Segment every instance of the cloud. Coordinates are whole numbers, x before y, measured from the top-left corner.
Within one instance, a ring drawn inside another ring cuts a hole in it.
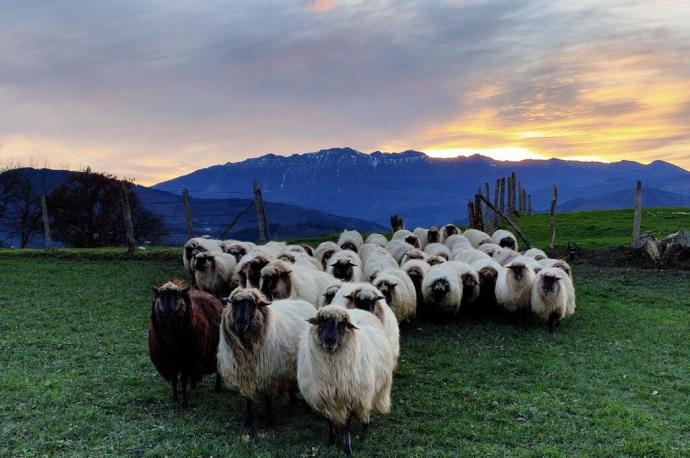
[[[69,162],[139,177],[141,182],[150,183],[211,164],[237,160],[269,152],[286,154],[345,144],[364,150],[446,149],[451,150],[525,148],[537,155],[642,159],[671,158],[689,168],[690,129],[688,121],[690,66],[686,58],[690,45],[686,11],[671,2],[652,6],[642,2],[549,2],[538,0],[498,1],[313,1],[308,4],[273,0],[265,1],[162,2],[126,0],[104,4],[82,0],[49,3],[27,0],[8,4],[0,17],[0,105],[0,157],[68,158]]]

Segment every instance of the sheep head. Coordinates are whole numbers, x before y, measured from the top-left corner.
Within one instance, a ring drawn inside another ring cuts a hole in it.
[[[376,290],[364,289],[359,289],[344,297],[348,300],[347,308],[356,308],[370,312],[375,314],[376,305],[379,300],[385,299],[385,297]]]
[[[439,264],[441,264],[447,261],[447,259],[439,255],[433,255],[435,256],[431,256],[426,260],[429,265],[432,266]]]
[[[405,242],[415,247],[416,248],[420,248],[420,243],[418,237],[415,235],[411,234],[407,236],[404,238]]]
[[[321,348],[328,353],[334,353],[349,339],[354,330],[358,329],[355,325],[351,323],[349,315],[346,310],[336,306],[328,306],[319,310],[316,316],[307,320],[312,326],[311,332],[313,337]]]
[[[546,273],[541,276],[541,288],[544,295],[550,295],[558,293],[559,282],[561,279],[558,275],[551,273]]]
[[[202,272],[208,269],[213,270],[215,267],[215,257],[211,254],[203,252],[201,253],[197,253],[194,257],[194,270],[197,271]]]
[[[243,283],[254,286],[259,286],[261,275],[261,271],[270,261],[268,258],[262,255],[258,255],[245,264],[239,275]]]
[[[168,317],[185,314],[189,309],[190,298],[189,297],[189,287],[178,282],[170,281],[159,287],[154,287],[153,290],[154,295],[153,308],[157,314]]]
[[[438,243],[440,239],[439,238],[439,229],[434,226],[433,226],[428,230],[427,235],[427,243]]]
[[[324,300],[324,305],[330,305],[332,302],[335,296],[341,287],[342,286],[338,284],[336,285],[331,285],[327,288],[323,294]]]
[[[330,259],[338,250],[334,249],[330,249],[323,252],[322,261],[323,268],[326,269],[328,266],[328,262]]]
[[[332,275],[336,278],[345,281],[351,281],[353,277],[354,273],[353,267],[357,267],[357,264],[354,264],[351,259],[345,259],[341,258],[334,263],[329,265],[332,269]]]
[[[508,248],[514,251],[516,251],[516,242],[514,238],[508,236],[503,238],[499,241],[499,245],[503,248]]]
[[[458,233],[457,227],[455,225],[451,224],[448,224],[444,226],[446,238],[450,236]]]
[[[392,281],[386,278],[378,280],[374,285],[384,296],[388,304],[391,304],[394,292],[397,285],[397,282]]]
[[[441,278],[434,281],[431,285],[431,292],[432,296],[435,301],[440,302],[450,291],[450,284],[447,279]]]
[[[247,254],[247,249],[243,246],[238,244],[234,244],[229,246],[224,246],[223,251],[234,256],[238,263],[242,257]]]
[[[356,253],[357,252],[357,248],[355,244],[353,242],[349,241],[344,241],[340,246],[341,249],[344,250],[348,250],[352,251]]]
[[[260,328],[262,324],[258,318],[262,313],[260,309],[270,304],[270,303],[260,291],[256,289],[237,288],[229,297],[222,299],[227,306],[224,312],[224,316],[227,321],[226,324],[236,333],[241,335],[253,330]]]
[[[290,264],[282,260],[277,260],[268,264],[261,269],[260,285],[259,286],[261,291],[269,300],[284,299],[290,296],[292,288],[291,276],[292,270]]]

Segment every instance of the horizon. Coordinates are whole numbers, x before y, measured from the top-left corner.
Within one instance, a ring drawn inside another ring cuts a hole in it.
[[[0,116],[0,162],[66,164],[70,170],[88,166],[151,185],[210,166],[271,154],[286,156],[315,151],[314,145],[350,145],[359,152],[419,150],[434,158],[479,155],[505,161],[561,159],[608,163],[627,160],[648,164],[658,159],[690,171],[690,66],[684,58],[690,50],[689,9],[672,0],[657,3],[614,1],[601,5],[591,0],[577,3],[522,0],[518,2],[455,0],[405,3],[327,0],[193,4],[175,1],[164,4],[129,1],[97,5],[90,2],[44,3],[29,0],[8,5],[0,19],[0,101],[5,109]]]

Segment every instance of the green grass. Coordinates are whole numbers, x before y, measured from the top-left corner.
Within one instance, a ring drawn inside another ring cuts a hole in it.
[[[367,437],[354,439],[354,453],[360,456],[688,456],[690,452],[688,409],[690,402],[690,325],[689,272],[605,268],[575,265],[579,311],[551,336],[537,325],[521,326],[490,320],[458,321],[441,324],[418,322],[403,328],[401,361],[395,377],[391,415],[375,417]],[[0,265],[0,455],[155,456],[341,456],[340,452],[325,448],[326,423],[301,402],[296,408],[279,408],[276,430],[262,430],[254,442],[246,440],[242,426],[243,402],[235,392],[214,393],[210,377],[192,396],[193,407],[185,410],[170,402],[170,389],[156,373],[147,356],[146,332],[151,286],[181,273],[180,262],[152,257],[133,261],[113,259],[82,260],[2,255]]]
[[[626,246],[630,245],[632,233],[633,209],[624,209],[566,213],[556,214],[556,246],[565,247],[569,241],[574,241],[583,248],[602,248],[614,246]],[[649,209],[643,209],[641,225],[641,231],[651,233],[660,239],[681,229],[690,229],[690,208],[677,207],[679,208]],[[549,239],[549,217],[545,214],[517,217],[516,222],[536,247],[548,247]]]

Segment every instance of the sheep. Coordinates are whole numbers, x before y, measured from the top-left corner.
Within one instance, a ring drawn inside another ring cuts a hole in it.
[[[239,278],[239,286],[246,288],[258,288],[261,276],[261,269],[276,258],[274,256],[262,247],[256,247],[242,257],[236,267],[236,271]]]
[[[470,241],[473,248],[477,248],[481,245],[485,243],[492,243],[492,239],[489,235],[482,231],[475,229],[469,229],[462,234]]]
[[[378,233],[370,233],[365,240],[365,244],[374,244],[383,247],[388,243],[388,239],[383,235]]]
[[[543,268],[542,264],[531,257],[521,255],[513,259],[513,261],[518,260],[524,263],[530,267],[534,272],[535,274],[542,270]]]
[[[437,227],[433,226],[428,229],[417,227],[413,232],[417,237],[420,242],[420,249],[424,249],[427,244],[440,242],[439,230]]]
[[[501,253],[505,249],[500,246],[494,243],[487,243],[479,246],[477,249],[485,253],[492,258],[497,258]]]
[[[451,251],[446,245],[439,243],[430,243],[425,247],[424,252],[430,256],[440,256],[448,260],[450,259]]]
[[[548,257],[544,251],[540,249],[536,248],[530,248],[523,253],[524,256],[527,256],[532,257],[538,261],[540,261],[543,259],[547,259]]]
[[[565,260],[559,259],[552,259],[548,258],[544,259],[538,261],[543,269],[551,267],[559,268],[565,272],[572,280],[573,276],[572,268]]]
[[[444,243],[452,251],[459,249],[466,249],[473,248],[471,243],[464,235],[454,234],[447,238]]]
[[[381,292],[372,285],[368,283],[350,283],[343,285],[336,294],[331,305],[336,305],[351,309],[357,308],[372,313],[380,320],[383,325],[385,335],[390,345],[393,368],[397,367],[397,363],[400,351],[398,322],[394,313],[386,302],[384,297]]]
[[[322,295],[322,299],[319,303],[319,308],[328,305],[332,303],[335,296],[340,289],[344,283],[339,280],[335,280],[328,284],[326,289]]]
[[[390,410],[390,400],[393,368],[391,364],[391,352],[380,322],[369,313],[359,310],[346,310],[337,306],[328,306],[319,310],[315,317],[309,320],[311,326],[303,335],[299,346],[297,370],[297,379],[300,391],[306,402],[328,420],[329,426],[328,446],[333,446],[336,442],[337,428],[343,428],[343,449],[349,456],[352,452],[350,430],[353,417],[359,419],[366,430],[372,413],[387,414]]]
[[[198,288],[219,298],[224,297],[237,286],[234,280],[236,265],[236,258],[232,255],[217,251],[215,252],[205,252],[197,253],[193,259],[194,278]]]
[[[314,253],[314,257],[321,263],[324,270],[327,269],[328,261],[333,254],[341,249],[337,244],[331,241],[326,241],[318,245]]]
[[[460,250],[453,253],[453,261],[461,261],[466,263],[471,264],[480,259],[491,259],[491,257],[487,254],[482,251],[475,249],[469,249],[465,250]]]
[[[357,253],[347,250],[343,250],[334,254],[329,261],[329,262],[326,272],[336,278],[346,282],[358,282],[362,281],[362,262]]]
[[[391,240],[400,240],[406,242],[416,248],[420,248],[420,242],[417,236],[412,232],[408,230],[403,229],[396,231],[393,235]]]
[[[520,255],[516,252],[509,249],[504,249],[498,253],[494,259],[501,265],[504,266]]]
[[[358,254],[363,265],[365,264],[369,257],[375,254],[388,254],[384,247],[376,244],[366,243],[358,249]]]
[[[407,273],[415,288],[416,296],[417,308],[423,307],[424,301],[422,290],[422,284],[425,277],[431,267],[428,263],[422,260],[413,260],[406,261],[400,268]]]
[[[327,287],[333,281],[333,277],[327,273],[290,264],[281,260],[275,260],[263,267],[260,273],[259,289],[269,300],[290,299],[301,299],[317,306],[323,301],[322,297]]]
[[[319,261],[311,256],[305,253],[297,251],[284,251],[276,258],[285,261],[291,264],[297,265],[319,271],[323,271],[323,267]]]
[[[510,231],[499,229],[492,234],[491,238],[494,243],[504,248],[507,248],[517,252],[518,250],[518,243],[515,237]]]
[[[535,275],[534,271],[522,259],[514,259],[505,266],[499,273],[496,283],[495,289],[497,304],[509,312],[518,312],[528,310],[530,305],[531,288],[534,281]]]
[[[217,298],[205,292],[190,288],[179,280],[172,280],[157,288],[153,287],[154,299],[152,303],[148,328],[148,350],[150,358],[159,374],[172,385],[173,401],[181,403],[185,408],[188,404],[187,383],[194,389],[205,374],[211,374],[216,372],[216,350],[219,339],[219,327],[223,305]],[[220,390],[220,376],[216,373],[216,390]],[[181,384],[181,400],[178,391],[178,379]]]
[[[405,253],[405,254],[400,261],[400,265],[404,265],[407,261],[416,259],[419,260],[425,260],[429,258],[429,255],[419,249],[414,248]]]
[[[453,235],[460,235],[461,231],[455,225],[451,224],[445,224],[440,230],[439,235],[440,239],[440,243],[445,243],[447,239]]]
[[[345,250],[349,250],[357,253],[358,249],[364,242],[362,235],[358,231],[354,230],[346,230],[341,233],[337,244],[341,249]]]
[[[223,311],[220,324],[221,334],[218,345],[218,371],[227,387],[237,389],[246,400],[245,427],[251,430],[254,425],[254,416],[253,403],[262,395],[266,406],[268,424],[272,426],[272,398],[277,395],[290,394],[296,386],[297,354],[300,337],[308,330],[307,320],[312,318],[316,313],[316,308],[310,303],[300,300],[282,300],[270,303],[258,289],[237,288],[224,301],[226,305]]]
[[[460,278],[452,268],[448,266],[451,263],[444,263],[431,267],[428,271],[422,282],[422,292],[424,300],[424,311],[429,314],[434,314],[439,311],[444,314],[455,315],[459,312],[462,302],[463,287],[460,283]]]
[[[192,259],[197,252],[206,252],[210,251],[212,252],[223,251],[216,241],[200,237],[196,237],[188,240],[183,247],[183,265],[185,269],[190,275],[194,275],[192,263]]]
[[[399,266],[402,258],[407,252],[415,247],[404,241],[400,240],[392,240],[386,245],[386,249],[391,255],[395,260]]]
[[[479,300],[483,304],[484,308],[492,308],[496,306],[496,294],[495,290],[497,278],[503,267],[492,259],[479,259],[470,265],[478,273],[480,286],[479,290],[480,294]]]
[[[246,242],[234,240],[223,240],[221,243],[221,247],[223,252],[234,256],[237,262],[239,262],[241,258],[251,250],[257,246],[251,242]]]
[[[444,264],[448,268],[456,272],[459,278],[459,281],[463,289],[461,306],[468,306],[474,303],[479,298],[480,290],[480,286],[478,273],[466,262],[458,261],[451,261]]]
[[[447,262],[447,259],[441,256],[435,255],[427,258],[426,261],[430,266],[432,266],[446,262]]]
[[[270,241],[260,246],[275,258],[283,251],[287,248],[286,242]]]
[[[395,259],[385,250],[381,253],[378,252],[369,256],[364,264],[363,275],[363,279],[366,281],[372,282],[380,271],[390,268],[395,268],[399,266]]]
[[[290,244],[292,245],[286,245],[281,251],[281,253],[291,252],[295,252],[310,256],[304,246],[300,245]]]
[[[531,311],[544,321],[545,328],[552,332],[560,326],[560,320],[575,313],[575,291],[571,279],[561,268],[549,267],[544,269],[536,275],[531,291]]]
[[[406,272],[398,268],[393,269],[387,269],[378,273],[375,279],[372,283],[383,295],[387,303],[394,313],[398,322],[413,320],[416,314],[416,292],[414,284]]]

